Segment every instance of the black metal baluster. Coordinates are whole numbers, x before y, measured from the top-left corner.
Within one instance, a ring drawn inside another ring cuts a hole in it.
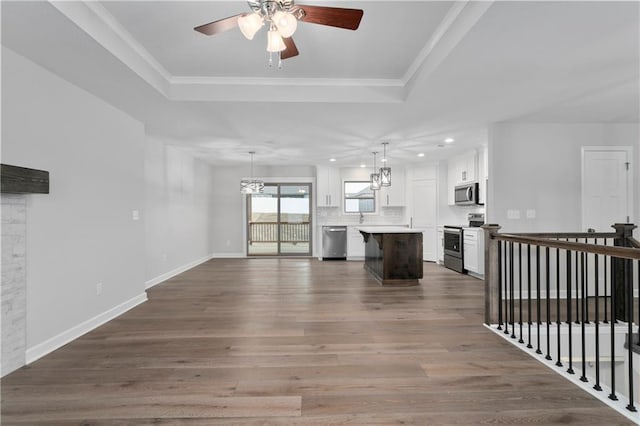
[[[601,391],[602,389],[600,385],[600,362],[599,358],[600,354],[599,345],[599,324],[600,320],[599,315],[599,259],[597,254],[595,254],[595,322],[595,368],[596,382],[593,388],[598,391]],[[597,238],[595,243],[597,246]]]
[[[585,254],[585,262],[583,266],[583,273],[585,277],[584,279],[585,281],[583,295],[585,301],[584,306],[585,311],[584,320],[585,324],[589,324],[589,312],[588,299],[589,295],[588,288],[588,254]],[[588,238],[585,238],[585,243],[588,244]]]
[[[567,315],[568,333],[569,367],[567,371],[570,374],[574,374],[572,358],[572,324],[571,315],[572,317],[571,308],[571,270],[572,272],[571,263],[571,252],[567,250],[567,261],[566,259],[567,267],[567,287],[568,291],[567,296]]]
[[[508,255],[508,248],[509,244],[505,240],[504,249],[504,271],[505,293],[505,304],[504,308],[505,318],[505,327],[504,334],[509,334],[509,318],[510,320],[509,311],[509,290],[510,286],[509,281],[508,266],[509,262]]]
[[[632,328],[633,316],[633,287],[632,283],[633,269],[633,262],[629,258],[625,262],[625,275],[627,294],[628,326],[628,385],[629,404],[625,407],[630,411],[635,412],[637,411],[634,405],[634,385],[633,362],[633,332]]]
[[[582,374],[580,378],[581,382],[587,382],[586,373],[586,353],[585,330],[585,317],[586,313],[585,306],[586,302],[585,291],[586,279],[585,281],[586,261],[586,253],[581,251],[580,258],[580,268],[582,272],[581,277],[582,296],[581,303],[582,307],[581,312],[581,339],[582,369]]]
[[[502,285],[504,278],[502,272],[502,241],[498,241],[498,275],[499,279],[498,286],[498,325],[497,329],[500,330],[502,329]]]
[[[551,321],[550,304],[550,276],[549,253],[549,247],[546,247],[545,249],[546,265],[545,263],[546,281],[546,311],[547,315],[546,322],[546,341],[547,349],[545,358],[550,361],[552,358],[550,355],[550,325]]]
[[[518,242],[518,269],[519,291],[519,332],[520,330],[519,339],[519,343],[524,343],[523,336],[523,331],[522,308],[522,244]]]
[[[579,293],[579,287],[580,283],[578,278],[579,274],[578,253],[576,251],[575,262],[575,314],[576,312],[575,324],[579,324],[580,323],[579,318],[579,300],[580,302]],[[579,240],[577,237],[574,241],[578,244]]]
[[[511,284],[510,291],[511,295],[510,302],[510,307],[511,329],[511,338],[515,338],[515,302],[514,291],[515,287],[514,278],[514,243],[510,241],[510,286]]]
[[[528,341],[527,348],[532,348],[531,341],[531,329],[532,321],[531,298],[531,246],[527,244],[527,286],[528,294],[527,298],[528,318]]]
[[[610,280],[611,286],[610,309],[611,313],[610,330],[610,348],[611,370],[611,392],[608,398],[612,400],[619,400],[615,393],[615,355],[615,322],[616,324],[615,314],[616,292],[614,291],[615,285],[615,281],[613,271],[611,270],[611,266],[613,263],[613,257],[611,257],[609,262],[610,266],[609,272],[611,273]]]
[[[603,273],[604,277],[604,318],[603,323],[606,324],[608,323],[607,300],[608,277],[609,277],[607,265],[607,256],[605,256],[603,260],[603,265],[604,269]],[[607,240],[605,237],[602,245],[607,246]],[[610,266],[610,261],[609,264]]]
[[[536,315],[537,329],[537,343],[536,354],[542,354],[540,347],[540,320],[541,316],[540,312],[541,310],[540,295],[540,246],[536,246],[536,307],[537,311]]]
[[[556,249],[556,312],[557,316],[556,320],[557,330],[557,357],[556,366],[561,367],[563,366],[561,359],[561,315],[560,292],[560,249]]]

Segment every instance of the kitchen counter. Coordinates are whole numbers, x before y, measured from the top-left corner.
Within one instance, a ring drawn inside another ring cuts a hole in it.
[[[357,227],[363,236],[365,243],[365,260],[364,267],[381,285],[419,285],[419,279],[423,277],[423,256],[422,231],[409,228],[394,226],[388,227]]]

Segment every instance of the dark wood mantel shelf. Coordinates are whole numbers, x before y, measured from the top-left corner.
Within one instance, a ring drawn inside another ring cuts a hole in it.
[[[0,164],[0,192],[14,194],[28,194],[32,193],[43,194],[49,194],[49,172],[47,171],[28,168],[4,164]]]

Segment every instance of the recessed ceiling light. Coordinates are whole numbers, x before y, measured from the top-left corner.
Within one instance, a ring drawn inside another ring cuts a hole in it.
[[[417,156],[419,157],[423,157],[426,155],[423,153],[418,153]]]
[[[361,169],[362,168],[365,168],[367,166],[364,164],[360,164]]]
[[[329,160],[330,162],[334,162],[337,160],[334,158],[330,158]]]
[[[454,139],[452,138],[448,138],[444,140],[444,142],[449,143],[455,142],[454,141]]]

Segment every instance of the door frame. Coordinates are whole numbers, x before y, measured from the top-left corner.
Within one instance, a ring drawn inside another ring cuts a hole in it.
[[[245,257],[312,257],[315,251],[314,242],[314,224],[315,200],[314,191],[315,179],[305,178],[269,178],[267,179],[260,179],[267,185],[274,185],[278,187],[278,210],[277,215],[279,224],[280,218],[280,186],[308,185],[309,191],[309,252],[300,254],[292,253],[288,253],[282,254],[280,248],[280,239],[279,235],[280,231],[278,227],[278,241],[277,245],[278,249],[278,254],[248,254],[248,239],[249,231],[248,212],[249,204],[248,200],[251,194],[244,195],[242,200],[243,220],[243,243]]]
[[[627,176],[627,207],[628,223],[634,223],[634,180],[633,155],[634,153],[633,146],[583,146],[581,149],[581,228],[584,232],[585,216],[585,157],[588,152],[604,151],[613,152],[619,151],[626,152],[629,165]]]

